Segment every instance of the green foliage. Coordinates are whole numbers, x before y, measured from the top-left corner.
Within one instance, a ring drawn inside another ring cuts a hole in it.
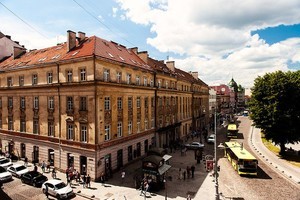
[[[273,73],[268,73],[261,77],[256,78],[254,82],[254,86],[252,89],[252,95],[249,104],[251,112],[251,116],[256,126],[264,131],[266,139],[271,140],[277,144],[280,144],[283,149],[284,144],[300,141],[300,71],[292,72],[286,72],[278,71]]]

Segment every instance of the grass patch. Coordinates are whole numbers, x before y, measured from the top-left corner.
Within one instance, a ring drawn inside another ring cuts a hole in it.
[[[268,140],[265,138],[263,133],[261,133],[261,138],[264,145],[272,152],[277,156],[285,160],[291,164],[296,166],[299,167],[300,167],[300,156],[298,155],[290,155],[288,154],[283,156],[279,155],[280,149],[280,148],[276,146],[271,142],[273,141]]]

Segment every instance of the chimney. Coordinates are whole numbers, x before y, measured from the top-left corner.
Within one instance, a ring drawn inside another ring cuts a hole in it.
[[[173,73],[175,70],[175,61],[167,61],[166,64],[166,65]]]
[[[11,36],[9,35],[5,35],[6,38],[11,39]]]
[[[14,41],[15,43],[19,45],[19,41]]]
[[[145,63],[149,63],[147,62],[148,60],[148,52],[146,51],[141,51],[143,52],[138,52],[138,55]]]
[[[81,42],[85,39],[85,33],[80,31],[78,33],[78,40],[79,44]]]
[[[70,30],[68,30],[67,33],[67,42],[68,52],[73,49],[76,45],[76,33]]]
[[[13,58],[15,59],[22,55],[22,54],[26,52],[26,49],[24,48],[16,47],[18,46],[13,46]]]
[[[134,47],[132,48],[128,48],[136,54],[138,54],[138,47]]]
[[[190,72],[190,73],[194,78],[198,80],[198,72]]]

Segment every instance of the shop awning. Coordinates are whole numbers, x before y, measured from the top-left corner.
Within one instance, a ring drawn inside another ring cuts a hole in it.
[[[166,163],[171,157],[172,159],[172,156],[167,154],[163,156],[163,158],[165,161]]]
[[[166,164],[162,165],[158,170],[159,174],[162,175],[163,174],[171,168],[171,166]]]

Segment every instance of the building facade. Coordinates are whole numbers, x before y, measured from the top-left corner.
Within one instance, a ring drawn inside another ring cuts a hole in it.
[[[137,48],[129,48],[114,42],[105,40],[94,36],[86,38],[85,33],[68,31],[66,43],[44,49],[28,51],[19,51],[3,59],[0,63],[0,146],[3,152],[14,154],[21,158],[28,157],[29,161],[39,163],[43,161],[47,161],[62,171],[71,166],[77,169],[83,174],[89,174],[94,179],[98,179],[103,172],[109,178],[114,171],[141,157],[153,146],[168,146],[169,142],[177,138],[181,138],[202,123],[208,122],[203,114],[204,110],[208,110],[208,86],[200,80],[190,75],[188,79],[181,77],[189,74],[176,68],[168,74],[158,70],[151,62],[144,59],[145,54],[137,52]],[[159,62],[166,67],[168,64],[153,59],[153,63]]]

